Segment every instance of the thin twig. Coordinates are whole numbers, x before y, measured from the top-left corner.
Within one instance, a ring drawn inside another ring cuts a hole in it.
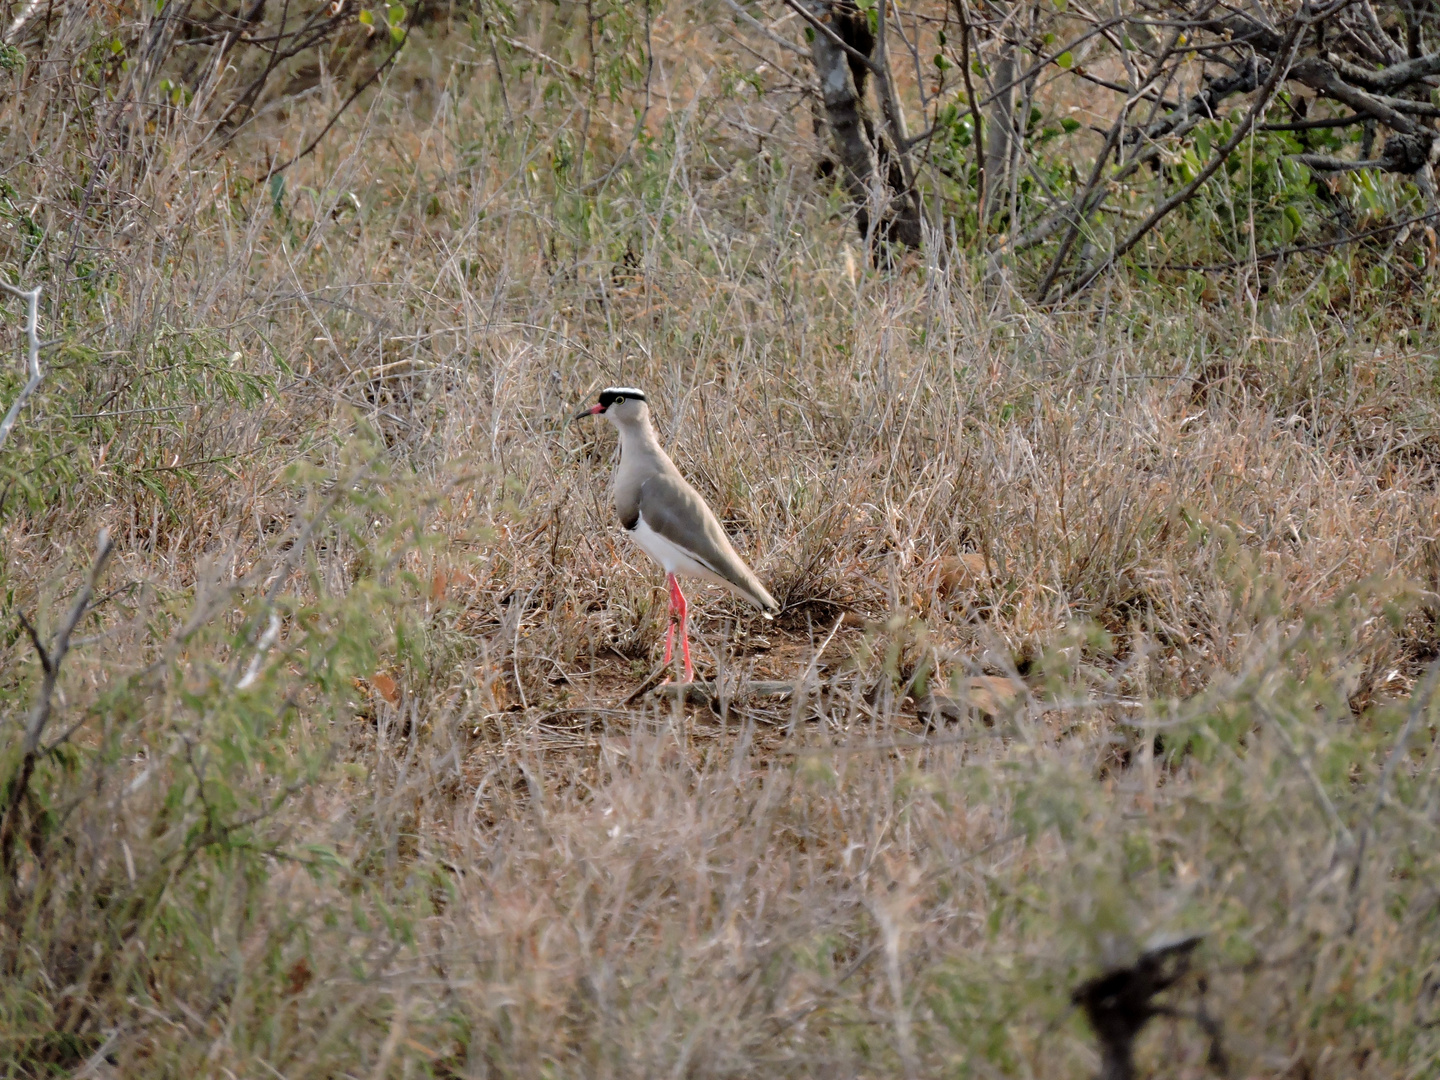
[[[1072,203],[1076,211],[1071,220],[1070,226],[1050,267],[1037,292],[1037,301],[1043,303],[1064,265],[1074,242],[1078,237],[1086,216],[1079,211],[1090,203],[1102,180],[1104,167],[1111,153],[1119,142],[1130,110],[1138,101],[1143,90],[1152,85],[1175,50],[1179,33],[1178,29],[1171,36],[1163,53],[1154,61],[1141,84],[1141,89],[1125,101],[1107,137],[1105,144],[1095,160],[1091,176],[1082,195]]]
[[[1073,204],[1077,212],[1073,214],[1070,225],[1048,270],[1036,292],[1037,303],[1043,303],[1061,270],[1085,219],[1078,211],[1087,204],[1103,178],[1104,167],[1122,132],[1131,103],[1128,99],[1109,132],[1104,146],[1095,159],[1091,175],[1080,197]]]
[[[42,684],[26,724],[21,750],[21,761],[17,772],[9,784],[9,798],[0,823],[0,869],[9,874],[13,866],[14,845],[21,806],[29,796],[29,785],[39,753],[40,742],[52,712],[61,666],[70,646],[71,636],[88,609],[97,582],[114,549],[108,530],[102,529],[97,540],[97,552],[86,580],[52,646],[46,648],[37,629],[22,613],[20,619],[37,652],[43,672]]]
[[[304,149],[283,163],[268,172],[267,179],[278,175],[314,151],[354,101],[381,77],[395,61],[408,41],[413,22],[421,8],[421,4],[413,4],[403,28],[403,37],[381,64],[344,101],[321,130]]]
[[[808,59],[808,54],[796,44],[777,34],[756,19],[735,0],[723,0],[737,17],[763,36],[778,46],[792,52],[801,57]]]
[[[258,641],[253,655],[244,674],[235,685],[237,689],[247,689],[256,681],[266,656],[278,637],[281,626],[280,616],[272,609],[267,628]]]
[[[1257,125],[1256,130],[1266,132],[1298,132],[1351,126],[1365,123],[1368,118],[1357,115],[1301,121],[1290,123],[1270,123]]]
[[[1186,202],[1207,182],[1249,134],[1255,122],[1270,102],[1276,89],[1292,63],[1301,28],[1307,21],[1297,17],[1293,20],[1286,38],[1252,107],[1230,137],[1193,180],[1163,202],[1122,242],[1115,247],[1104,259],[1065,290],[1060,299],[1067,300],[1084,290],[1130,250],[1174,209]]]
[[[971,75],[971,64],[969,44],[971,32],[968,15],[968,0],[953,0],[961,28],[961,54],[962,74],[971,115],[977,172],[977,212],[979,237],[982,242],[984,238],[985,218],[984,214],[986,177],[984,162],[983,122]]]
[[[1354,836],[1341,818],[1311,762],[1302,754],[1284,725],[1267,709],[1262,707],[1258,712],[1277,734],[1284,749],[1304,775],[1334,834],[1339,838],[1343,848],[1354,850]]]
[[[819,660],[832,641],[845,620],[845,613],[841,612],[819,649],[814,652],[796,684],[792,696],[792,714],[787,734],[793,734],[799,722],[801,711],[808,698],[808,689],[810,680],[814,674]]]
[[[4,447],[21,409],[42,381],[43,375],[39,360],[38,305],[42,287],[38,285],[29,290],[23,290],[0,281],[0,288],[12,295],[26,300],[27,310],[25,331],[27,340],[27,362],[28,380],[0,423],[0,450]]]
[[[1430,212],[1363,232],[1323,241],[1285,247],[1245,258],[1216,264],[1167,264],[1155,265],[1141,264],[1136,267],[1151,272],[1174,271],[1212,272],[1228,270],[1294,255],[1326,250],[1400,231],[1411,226],[1436,219],[1440,214]]]
[[[1397,737],[1377,784],[1375,798],[1369,814],[1359,829],[1350,883],[1351,919],[1350,932],[1353,933],[1358,921],[1358,894],[1368,842],[1376,819],[1383,804],[1391,778],[1403,757],[1411,734],[1421,718],[1427,711],[1440,679],[1440,660],[1431,665],[1424,681],[1413,693],[1409,713],[1405,724]]]

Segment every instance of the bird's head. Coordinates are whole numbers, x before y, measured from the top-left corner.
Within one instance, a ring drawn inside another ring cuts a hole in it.
[[[602,415],[618,426],[627,423],[640,423],[648,418],[648,405],[644,391],[630,387],[609,387],[600,392],[597,403],[576,415],[575,420],[592,415]]]

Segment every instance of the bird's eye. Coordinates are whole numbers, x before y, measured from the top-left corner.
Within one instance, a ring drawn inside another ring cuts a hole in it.
[[[619,396],[614,399],[614,404],[621,404],[626,400],[624,396]]]

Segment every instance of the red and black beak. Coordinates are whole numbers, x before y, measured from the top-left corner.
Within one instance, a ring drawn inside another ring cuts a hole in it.
[[[605,405],[598,403],[590,407],[581,411],[572,419],[578,420],[587,416],[603,414],[606,409]]]

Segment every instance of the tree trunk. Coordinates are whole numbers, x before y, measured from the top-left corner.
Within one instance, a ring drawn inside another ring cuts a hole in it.
[[[1014,159],[1017,142],[1014,117],[1016,87],[1012,85],[1015,78],[1015,52],[1013,43],[1007,41],[1002,47],[1001,55],[995,67],[994,88],[1000,92],[986,115],[985,215],[988,220],[1009,203],[1011,166]]]
[[[914,249],[920,247],[921,233],[916,204],[906,190],[896,148],[889,147],[879,133],[866,105],[864,91],[869,69],[828,34],[812,27],[811,54],[819,79],[825,112],[842,178],[854,206],[857,228],[876,262],[883,261],[883,242],[892,241]],[[807,0],[805,9],[859,54],[870,58],[874,43],[865,14],[849,11],[820,0]]]

